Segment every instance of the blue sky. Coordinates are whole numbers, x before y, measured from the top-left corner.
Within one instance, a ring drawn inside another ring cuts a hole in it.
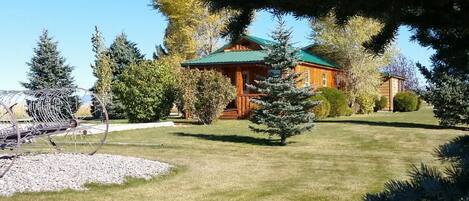
[[[23,89],[18,82],[27,80],[26,74],[28,69],[25,63],[29,61],[33,53],[33,49],[40,34],[43,29],[48,29],[50,33],[59,44],[59,48],[69,64],[75,67],[73,74],[79,87],[90,88],[95,80],[91,73],[90,64],[93,60],[90,38],[95,25],[99,26],[104,35],[107,45],[111,43],[115,36],[121,32],[125,32],[129,39],[137,43],[139,49],[150,59],[156,44],[162,44],[164,32],[167,23],[165,17],[150,7],[150,0],[57,0],[24,0],[20,1],[14,0],[1,0],[0,5],[0,67],[2,74],[0,78],[0,89]],[[429,66],[429,58],[433,50],[419,46],[417,43],[409,41],[410,32],[405,28],[401,28],[397,41],[401,52],[413,60]],[[272,31],[275,24],[269,13],[262,12],[257,15],[256,20],[249,28],[249,33],[256,36],[268,38],[268,34]],[[297,20],[292,17],[287,17],[287,25],[294,29],[293,38],[299,47],[310,43],[308,36],[310,32],[307,20]]]

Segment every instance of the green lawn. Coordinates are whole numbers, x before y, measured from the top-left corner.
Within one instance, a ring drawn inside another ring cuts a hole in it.
[[[91,185],[90,190],[85,192],[70,191],[47,193],[36,193],[20,194],[2,200],[120,200],[124,201],[151,200],[360,200],[364,193],[379,191],[388,179],[404,179],[411,163],[425,162],[440,165],[432,155],[435,147],[458,135],[463,135],[465,131],[453,129],[439,129],[429,107],[420,111],[409,113],[377,113],[372,115],[330,119],[318,122],[314,130],[307,134],[290,138],[287,147],[276,146],[278,141],[269,139],[264,135],[252,133],[248,128],[248,121],[220,121],[211,126],[184,124],[176,128],[162,128],[110,133],[109,144],[100,152],[142,157],[167,162],[177,167],[171,174],[148,181],[132,180],[126,185],[101,186]],[[113,142],[127,142],[131,145],[112,145]]]

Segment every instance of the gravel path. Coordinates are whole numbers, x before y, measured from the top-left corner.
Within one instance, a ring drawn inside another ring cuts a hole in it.
[[[140,158],[101,154],[96,154],[92,156],[80,154],[40,154],[38,155],[23,156],[18,159],[10,170],[3,178],[0,178],[0,195],[9,196],[17,192],[26,192],[57,191],[66,189],[85,190],[87,189],[83,186],[88,183],[111,184],[122,184],[126,177],[149,179],[155,176],[167,173],[171,167],[169,164],[144,159]],[[0,159],[0,166],[6,161]]]

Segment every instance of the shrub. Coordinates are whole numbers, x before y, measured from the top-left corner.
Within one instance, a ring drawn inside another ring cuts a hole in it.
[[[380,97],[376,97],[375,101],[375,105],[374,110],[376,112],[380,110],[382,110],[388,106],[388,100],[386,96],[382,96]]]
[[[130,122],[145,122],[156,121],[168,115],[172,106],[174,98],[173,93],[173,84],[174,76],[171,69],[168,65],[163,64],[156,61],[144,61],[137,64],[131,64],[121,75],[115,87],[117,96],[126,109],[125,111]]]
[[[176,87],[176,98],[175,103],[179,111],[183,113],[186,118],[190,117],[194,110],[194,105],[196,100],[195,95],[196,88],[198,80],[200,77],[201,71],[194,69],[181,69],[178,73],[175,85]]]
[[[417,104],[416,111],[418,111],[422,106],[422,98],[419,96],[417,100]]]
[[[315,119],[323,119],[329,116],[331,106],[328,100],[323,96],[319,94],[317,94],[313,96],[312,95],[311,100],[315,101],[319,101],[320,103],[314,107],[313,107],[312,111],[315,115]]]
[[[394,107],[394,111],[405,112],[415,111],[417,107],[418,99],[417,95],[411,92],[399,92],[394,96],[393,103]]]
[[[423,95],[425,101],[433,105],[433,110],[435,117],[439,119],[440,125],[447,126],[453,126],[457,124],[469,124],[469,75],[465,75],[462,77],[451,76],[441,73],[435,73],[435,75],[426,79],[429,79],[427,88]]]
[[[236,94],[236,89],[231,83],[230,79],[226,77],[220,73],[216,71],[210,70],[200,71],[199,77],[197,81],[195,93],[194,111],[193,113],[199,122],[206,124],[210,124],[219,117],[227,105],[235,98]]]
[[[368,114],[373,112],[374,111],[375,103],[375,97],[372,95],[365,94],[357,97],[357,104],[359,105],[359,109],[358,112],[362,114]]]
[[[342,116],[347,115],[348,111],[346,110],[350,109],[347,103],[347,100],[345,94],[341,91],[337,89],[333,88],[324,87],[317,90],[330,102],[331,107],[329,116],[332,117]]]

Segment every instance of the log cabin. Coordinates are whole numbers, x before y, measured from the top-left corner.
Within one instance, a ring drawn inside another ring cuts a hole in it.
[[[261,95],[249,90],[246,86],[248,84],[253,84],[255,80],[268,75],[268,68],[264,60],[267,55],[267,48],[275,42],[250,35],[243,35],[237,41],[225,45],[207,56],[187,61],[182,63],[182,67],[191,68],[217,70],[230,79],[232,84],[236,87],[236,99],[230,103],[222,114],[221,118],[226,119],[243,119],[248,117],[251,110],[255,108],[255,105],[251,104],[250,99]],[[302,81],[299,85],[310,85],[315,89],[322,87],[338,88],[342,85],[339,79],[340,68],[335,64],[315,54],[310,49],[310,45],[299,50],[299,61],[296,67],[294,68],[295,72],[301,73],[303,77]]]

